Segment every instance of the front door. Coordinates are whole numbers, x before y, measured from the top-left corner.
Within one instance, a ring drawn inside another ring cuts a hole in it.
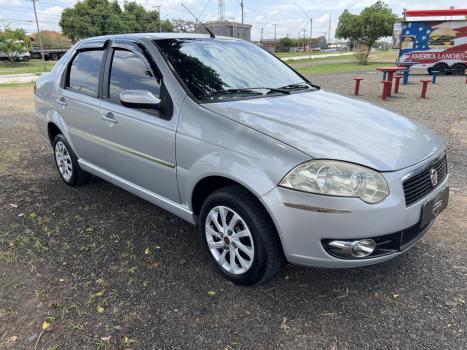
[[[129,43],[118,43],[114,42],[108,56],[104,81],[102,102],[103,134],[105,149],[104,159],[100,162],[107,171],[134,184],[172,201],[180,203],[176,178],[175,141],[175,124],[170,122],[172,115],[171,108],[165,108],[163,112],[153,109],[140,109],[123,106],[120,102],[120,93],[124,90],[148,90],[165,103],[171,104],[170,97],[163,86],[163,80],[159,73],[155,71],[155,66],[137,45]]]

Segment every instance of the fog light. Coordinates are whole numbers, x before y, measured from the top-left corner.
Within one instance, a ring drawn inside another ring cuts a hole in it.
[[[359,241],[355,241],[352,246],[352,255],[355,257],[366,257],[371,254],[375,250],[376,246],[375,240],[371,239],[364,239]]]
[[[340,240],[332,240],[327,243],[328,249],[334,254],[341,257],[350,258],[364,258],[368,256],[373,253],[376,247],[376,242],[372,239],[363,239],[361,240],[346,241]]]

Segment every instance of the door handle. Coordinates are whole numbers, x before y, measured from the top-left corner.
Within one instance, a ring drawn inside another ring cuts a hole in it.
[[[108,114],[102,115],[101,114],[101,119],[107,121],[107,122],[116,123],[118,122],[113,113],[111,112],[106,113]]]
[[[63,106],[67,106],[67,103],[64,97],[63,96],[59,98],[58,97],[57,102],[58,104]]]

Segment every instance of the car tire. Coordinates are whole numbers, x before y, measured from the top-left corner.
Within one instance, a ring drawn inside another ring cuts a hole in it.
[[[451,68],[451,73],[455,75],[464,75],[465,73],[465,69],[466,69],[465,65],[461,63],[456,63],[458,64],[454,64]]]
[[[439,73],[439,75],[445,75],[449,72],[449,68],[446,64],[442,63],[439,63],[434,66],[433,65],[432,71],[438,71]]]
[[[207,253],[210,259],[221,273],[228,279],[237,284],[244,285],[251,285],[268,280],[274,276],[283,263],[284,259],[282,248],[276,229],[270,217],[259,201],[249,192],[240,186],[233,185],[223,188],[209,195],[203,204],[200,213],[199,232]]]
[[[64,182],[68,185],[73,187],[81,185],[87,182],[90,178],[90,174],[84,171],[80,168],[75,154],[68,143],[65,138],[61,133],[55,136],[53,143],[54,160],[55,164],[60,176]]]

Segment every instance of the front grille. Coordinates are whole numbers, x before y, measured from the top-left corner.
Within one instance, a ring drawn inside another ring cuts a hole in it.
[[[423,169],[404,181],[403,183],[403,187],[405,195],[406,207],[416,202],[427,195],[443,181],[447,175],[447,162],[446,155],[442,156],[442,157],[435,160],[430,164],[428,166],[424,166]],[[438,178],[437,186],[433,186],[431,182],[431,169],[436,169]]]
[[[400,245],[400,250],[404,250],[405,247],[409,244],[422,233],[424,228],[422,228],[420,224],[418,224],[404,230],[401,232]]]

